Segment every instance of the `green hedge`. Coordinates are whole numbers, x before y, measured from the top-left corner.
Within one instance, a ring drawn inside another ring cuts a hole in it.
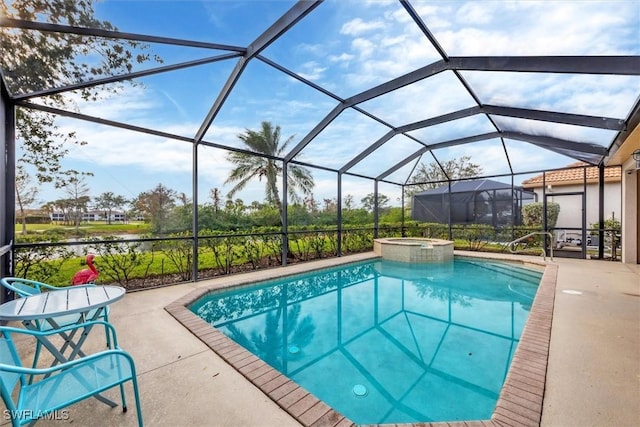
[[[54,284],[68,285],[74,273],[84,267],[84,255],[89,250],[96,255],[95,263],[100,272],[99,283],[116,283],[126,287],[145,287],[160,283],[188,281],[192,279],[195,257],[193,251],[193,237],[187,233],[178,233],[144,242],[126,240],[113,236],[92,237],[82,240],[84,254],[65,246],[53,246],[41,245],[16,250],[16,275]],[[199,277],[204,278],[282,265],[283,241],[279,227],[260,227],[240,232],[224,232],[213,230],[202,230],[198,236],[198,263]],[[346,228],[342,230],[340,246],[338,242],[338,231],[335,227],[305,226],[290,227],[288,243],[289,263],[337,256],[339,245],[342,254],[359,253],[373,250],[374,230],[371,225],[360,228]],[[530,232],[531,228],[518,227],[495,231],[491,226],[482,224],[451,227],[456,249],[475,250],[506,251],[506,242]],[[378,230],[378,237],[422,237],[448,239],[449,226],[445,224],[409,222],[382,224]],[[58,235],[52,234],[47,236],[28,237],[26,243],[38,243],[44,239],[51,243],[58,243],[62,241]],[[530,242],[526,242],[527,248],[539,246],[541,239],[537,236]]]

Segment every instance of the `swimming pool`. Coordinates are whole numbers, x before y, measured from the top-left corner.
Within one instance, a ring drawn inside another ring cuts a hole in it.
[[[523,328],[542,273],[498,262],[481,262],[458,258],[450,263],[421,265],[378,260],[293,276],[252,286],[207,294],[190,305],[192,311],[356,423],[361,424],[469,420],[490,418]]]

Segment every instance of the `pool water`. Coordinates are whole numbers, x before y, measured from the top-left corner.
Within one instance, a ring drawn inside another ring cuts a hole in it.
[[[492,414],[543,272],[498,262],[457,258],[442,264],[415,264],[381,260],[352,264],[209,294],[190,306],[193,312],[357,424],[428,422],[489,419]]]

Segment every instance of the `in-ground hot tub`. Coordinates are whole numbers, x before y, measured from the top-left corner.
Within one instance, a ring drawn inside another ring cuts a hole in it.
[[[384,239],[374,239],[374,252],[385,259],[403,262],[415,262],[419,263],[434,262],[441,262],[453,259],[454,247],[453,241],[427,238],[384,238]]]

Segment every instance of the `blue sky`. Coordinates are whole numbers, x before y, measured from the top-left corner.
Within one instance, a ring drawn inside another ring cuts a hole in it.
[[[413,1],[413,6],[449,56],[513,55],[640,55],[640,1],[580,1]],[[339,96],[345,98],[441,59],[397,1],[341,1],[326,1],[263,52],[263,56],[282,65]],[[107,190],[131,198],[159,183],[191,197],[192,148],[188,143],[67,119],[59,121],[64,130],[73,130],[90,144],[72,150],[65,166],[95,173],[87,180],[95,197]],[[291,1],[146,1],[104,0],[96,5],[96,17],[112,22],[120,31],[203,41],[245,47],[295,3]],[[190,137],[197,131],[237,61],[233,59],[138,79],[139,85],[96,103],[78,102],[79,112]],[[240,148],[237,135],[247,129],[257,129],[264,119],[281,126],[284,137],[294,135],[292,147],[335,107],[338,102],[257,60],[251,61],[205,136],[206,141]],[[638,77],[483,72],[463,71],[462,76],[470,83],[483,103],[621,118],[625,119],[640,90]],[[397,126],[477,105],[450,71],[362,103],[358,106]],[[347,110],[331,123],[297,158],[302,161],[338,169],[390,129],[353,110]],[[509,173],[509,161],[515,172],[565,166],[574,160],[519,141],[505,140],[509,160],[499,139],[436,150],[438,160],[444,161],[466,155],[483,166],[485,175]],[[500,117],[495,120],[504,129],[594,143],[608,147],[615,132]],[[207,202],[208,189],[219,188],[224,196],[231,187],[223,184],[230,170],[225,151],[203,146],[199,150],[199,202]],[[375,176],[423,146],[408,138],[397,135],[351,171]],[[412,136],[429,143],[494,131],[485,116],[475,116],[444,125],[409,132]],[[160,55],[167,65],[226,53],[204,49],[151,45],[151,51]],[[316,184],[315,199],[336,198],[336,174],[313,168]],[[356,202],[374,189],[372,181],[347,176],[343,177],[343,195],[352,194]],[[264,198],[263,183],[254,182],[236,196],[248,202]],[[378,189],[398,205],[399,187],[382,183]],[[404,182],[414,166],[413,162],[388,178]],[[63,197],[62,192],[43,187],[39,199],[48,200]],[[421,161],[428,163],[434,160],[429,153]],[[531,175],[516,176],[517,183]],[[145,64],[136,69],[146,69],[153,65]]]

